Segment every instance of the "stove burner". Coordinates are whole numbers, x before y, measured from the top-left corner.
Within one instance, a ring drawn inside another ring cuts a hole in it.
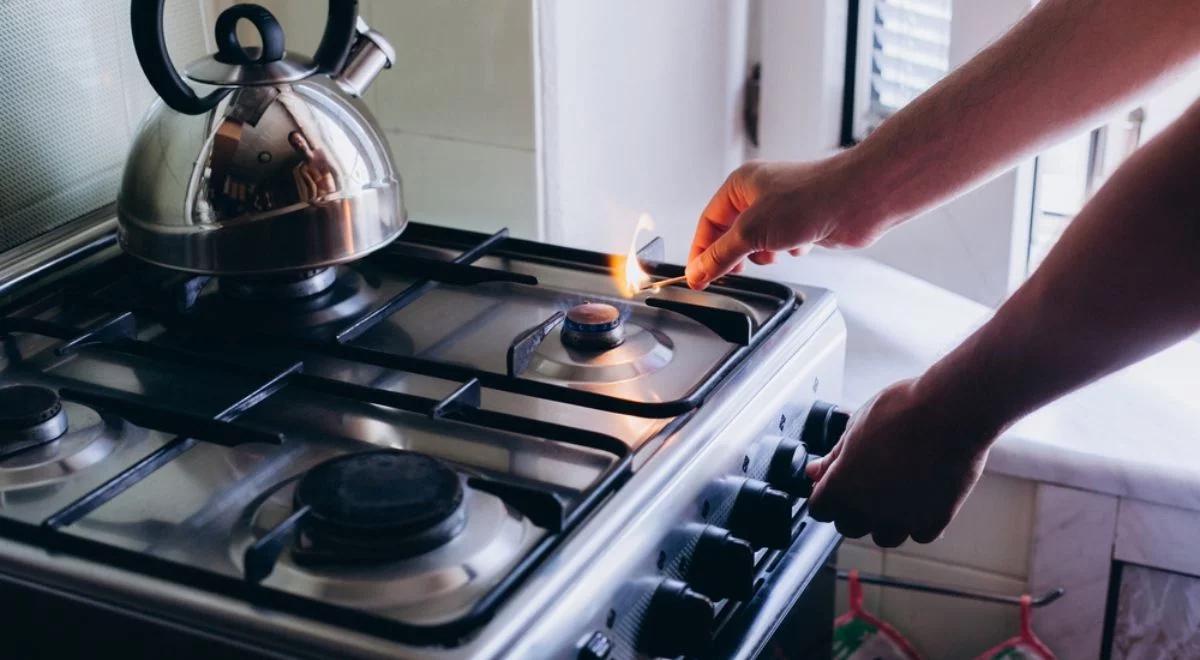
[[[55,440],[66,432],[69,423],[57,391],[45,387],[30,385],[14,385],[0,388],[0,454],[6,455]]]
[[[457,474],[440,461],[417,453],[397,450],[378,450],[338,457],[310,469],[300,480],[295,490],[295,508],[308,507],[309,511],[303,522],[302,543],[294,554],[299,561],[391,560],[415,556],[447,543],[461,531],[465,523],[462,485]]]
[[[610,304],[589,302],[574,306],[567,311],[561,333],[561,338],[564,345],[578,350],[599,351],[607,350],[617,347],[625,340],[624,323],[619,309]]]
[[[337,279],[336,269],[332,267],[294,271],[284,273],[239,277],[225,277],[220,280],[221,291],[235,300],[250,302],[294,300],[313,296],[328,290]]]

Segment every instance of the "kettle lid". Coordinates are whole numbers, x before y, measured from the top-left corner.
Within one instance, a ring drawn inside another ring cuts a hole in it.
[[[239,4],[230,7],[221,13],[215,24],[215,39],[218,49],[216,53],[191,63],[184,72],[187,77],[196,82],[218,86],[253,86],[292,82],[306,78],[318,71],[318,65],[308,57],[288,54],[284,47],[284,32],[276,18],[264,7],[254,4]],[[254,25],[261,37],[262,47],[242,47],[237,32],[237,26],[243,18]]]

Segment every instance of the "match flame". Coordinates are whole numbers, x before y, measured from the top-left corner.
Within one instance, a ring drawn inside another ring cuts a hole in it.
[[[653,221],[649,214],[643,213],[639,217],[627,254],[623,255],[614,255],[611,260],[611,275],[616,286],[621,295],[627,298],[631,298],[651,282],[651,277],[642,268],[637,258],[638,242],[639,236],[644,232],[653,231],[654,227]]]

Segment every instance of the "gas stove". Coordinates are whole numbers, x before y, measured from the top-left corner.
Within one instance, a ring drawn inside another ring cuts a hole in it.
[[[122,255],[106,218],[52,239],[28,246],[2,275],[0,386],[0,584],[28,606],[28,643],[39,648],[153,650],[157,640],[190,639],[186,653],[347,657],[753,657],[769,653],[828,653],[836,532],[806,516],[804,462],[836,442],[846,418],[827,402],[840,396],[845,328],[827,291],[733,276],[702,292],[672,286],[626,298],[616,292],[609,255],[413,223],[397,242],[355,263],[294,273],[225,279],[165,270]],[[658,240],[638,253],[643,268],[661,278],[680,274],[682,268],[663,263]],[[80,624],[71,636],[52,633],[69,616]]]

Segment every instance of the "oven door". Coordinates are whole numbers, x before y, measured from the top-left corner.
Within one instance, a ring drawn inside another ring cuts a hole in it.
[[[824,659],[831,655],[836,575],[836,551],[841,539],[831,524],[808,520],[808,528],[776,562],[769,562],[761,577],[763,583],[751,600],[738,606],[721,621],[710,657],[735,659],[786,658]]]

